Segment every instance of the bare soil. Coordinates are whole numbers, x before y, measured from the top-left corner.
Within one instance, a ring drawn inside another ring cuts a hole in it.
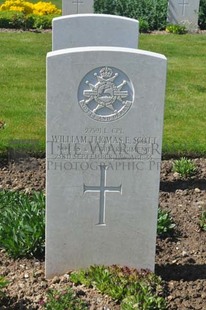
[[[198,168],[197,174],[191,178],[183,179],[177,174],[172,172],[172,160],[163,161],[161,171],[161,179],[159,199],[160,206],[164,209],[170,211],[176,226],[174,235],[163,239],[157,237],[156,263],[155,270],[156,274],[160,275],[165,282],[165,293],[168,304],[168,309],[179,310],[179,309],[186,310],[191,309],[202,310],[206,309],[206,232],[201,231],[199,225],[199,219],[201,211],[206,207],[206,159],[202,158],[198,158],[194,160]],[[5,291],[7,296],[0,303],[0,309],[41,309],[46,297],[47,290],[50,288],[63,289],[68,286],[73,286],[69,279],[69,273],[61,277],[56,277],[51,280],[46,280],[44,274],[44,261],[36,259],[22,259],[14,260],[8,257],[4,250],[0,250],[0,275],[4,276],[9,280],[9,284]],[[23,162],[10,164],[6,161],[1,160],[0,165],[0,187],[3,189],[22,190],[26,192],[45,190],[45,159],[27,158]],[[99,309],[106,310],[112,309],[116,310],[120,308],[118,304],[107,296],[102,295],[92,288],[88,289],[83,286],[74,287],[77,295],[87,301],[89,310]]]

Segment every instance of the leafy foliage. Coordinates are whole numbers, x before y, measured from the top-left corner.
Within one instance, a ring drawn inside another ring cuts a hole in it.
[[[131,269],[127,267],[120,267],[115,265],[110,267],[100,266],[92,266],[88,269],[72,273],[70,277],[73,282],[77,284],[83,284],[89,287],[94,287],[102,292],[110,296],[121,304],[121,309],[125,310],[134,309],[134,308],[142,310],[157,309],[166,309],[166,304],[165,300],[162,296],[163,292],[161,279],[157,276],[149,271],[143,270],[139,272],[135,269]]]
[[[162,208],[158,208],[158,217],[157,228],[157,232],[158,236],[164,237],[165,236],[171,235],[174,231],[174,227],[176,226],[171,217],[169,212],[166,211],[161,209]]]
[[[12,17],[13,19],[14,13],[12,12],[6,11],[4,12],[0,12],[0,28],[14,28],[11,22]]]
[[[95,12],[99,13],[119,15],[128,17],[133,18],[139,20],[140,24],[140,32],[147,32],[153,30],[162,30],[166,28],[167,12],[168,0],[95,0],[94,5]],[[206,0],[200,0],[199,22],[200,29],[206,29]],[[170,31],[169,32],[181,34],[184,33],[185,30],[177,25],[177,27],[169,27]]]
[[[0,28],[6,28],[25,29],[23,30],[30,29],[48,29],[52,27],[52,19],[60,15],[61,10],[57,9],[56,6],[51,3],[47,2],[39,2],[34,4],[26,1],[20,0],[8,0],[0,6]]]
[[[123,16],[136,19],[140,21],[140,31],[145,32],[149,30],[161,29],[165,29],[166,25],[167,7],[167,0],[109,0],[96,0],[94,3],[94,8],[97,13],[111,14]],[[145,26],[148,25],[148,27]]]
[[[60,15],[61,11],[62,10],[57,9],[55,5],[50,2],[43,2],[43,1],[35,3],[34,4],[30,2],[22,0],[6,0],[0,7],[0,11],[16,11],[21,12],[26,15],[30,14],[41,15],[48,15],[55,14]]]
[[[187,30],[185,26],[183,25],[179,25],[169,24],[171,25],[167,25],[166,30],[167,32],[175,34],[186,34],[187,32]]]
[[[67,309],[78,310],[84,310],[88,309],[88,305],[79,298],[78,298],[74,292],[71,288],[67,288],[69,289],[59,292],[61,291],[50,290],[48,293],[48,297],[47,301],[45,305],[43,305],[43,309],[50,310],[63,310]]]
[[[52,28],[52,22],[53,18],[58,17],[55,15],[49,15],[41,16],[37,16],[33,14],[28,16],[27,21],[32,19],[33,21],[33,23],[27,28],[40,29],[48,29]],[[27,24],[28,26],[28,21]]]
[[[0,247],[5,248],[9,255],[15,258],[20,257],[25,257],[38,256],[44,254],[45,230],[45,201],[43,193],[38,193],[36,192],[31,195],[27,195],[22,193],[16,192],[8,192],[2,191],[0,194]]]
[[[31,14],[25,15],[24,13],[17,11],[0,11],[0,28],[5,28],[24,29],[24,30],[31,29],[48,29],[52,28],[52,22],[53,18],[57,17],[57,15],[39,15]]]
[[[178,160],[175,160],[173,164],[173,169],[172,167],[173,172],[176,172],[180,174],[182,178],[183,177],[190,177],[195,174],[195,173],[197,169],[195,165],[192,160],[188,159],[184,157],[182,157]]]

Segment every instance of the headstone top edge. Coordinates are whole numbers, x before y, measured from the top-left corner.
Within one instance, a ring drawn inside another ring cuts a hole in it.
[[[99,52],[97,51],[106,52],[127,52],[127,53],[143,55],[161,59],[163,60],[167,60],[166,56],[162,54],[157,53],[143,50],[139,49],[128,48],[122,47],[99,46],[98,46],[91,46],[87,47],[79,47],[63,49],[50,52],[47,53],[47,58],[54,57],[52,56],[57,56],[76,53],[91,52]]]
[[[83,14],[79,14],[65,15],[59,17],[55,17],[53,20],[53,22],[66,19],[88,18],[109,18],[114,19],[125,20],[137,23],[139,24],[139,22],[138,20],[126,17],[114,15],[108,14],[98,14],[87,13]]]

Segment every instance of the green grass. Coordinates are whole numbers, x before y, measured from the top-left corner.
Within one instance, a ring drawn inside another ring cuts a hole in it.
[[[163,150],[164,154],[171,154],[186,156],[194,154],[199,155],[206,154],[205,134],[206,130],[206,88],[205,84],[206,68],[206,52],[205,35],[170,35],[140,35],[140,41],[139,48],[164,54],[168,59],[168,67],[166,97]],[[0,128],[0,152],[5,152],[12,139],[32,139],[40,141],[40,150],[44,151],[45,143],[45,65],[46,53],[51,50],[51,33],[34,33],[24,32],[22,33],[0,33],[0,44],[1,58],[0,67],[1,71],[0,80],[1,89],[0,104],[0,120],[6,121],[6,126],[4,130]]]
[[[187,155],[198,154],[206,154],[205,136],[206,128],[206,87],[205,83],[206,69],[206,64],[205,53],[206,55],[205,35],[194,35],[189,34],[185,35],[140,35],[140,48],[164,54],[168,59],[168,65],[167,84],[164,129],[164,136],[163,149],[164,153],[174,154],[178,155],[183,154]]]
[[[44,142],[45,132],[45,76],[46,72],[45,67],[45,60],[47,51],[51,50],[51,33],[26,33],[0,33],[1,58],[0,67],[1,72],[0,79],[1,90],[0,103],[0,120],[4,120],[6,123],[5,129],[0,131],[0,150],[3,151],[9,146],[11,140],[16,139],[34,139],[40,141],[40,149],[44,149],[45,141]]]

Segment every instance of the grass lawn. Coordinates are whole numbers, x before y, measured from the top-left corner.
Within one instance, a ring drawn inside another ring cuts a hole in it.
[[[15,139],[40,140],[40,149],[44,149],[45,125],[45,75],[46,71],[45,64],[45,60],[47,51],[51,50],[51,33],[34,33],[25,32],[21,33],[0,33],[0,43],[1,57],[0,68],[1,72],[0,79],[1,90],[0,103],[0,119],[6,122],[5,129],[0,131],[0,151],[5,151],[9,145],[11,140]]]
[[[175,154],[181,153],[188,154],[206,154],[206,141],[205,137],[206,127],[206,86],[205,82],[206,70],[206,43],[205,45],[206,35],[194,35],[189,34],[185,35],[140,35],[140,48],[164,54],[168,59],[168,66],[167,85],[165,111],[164,133],[163,150],[164,153]]]
[[[140,37],[140,48],[165,54],[168,59],[168,72],[165,111],[164,139],[163,148],[164,154],[181,153],[186,155],[193,154],[199,155],[206,154],[205,134],[206,130],[206,87],[205,83],[206,69],[206,52],[205,35],[142,35]],[[5,152],[13,139],[32,139],[40,141],[39,150],[44,151],[45,141],[45,63],[46,53],[51,50],[51,33],[37,33],[23,32],[21,33],[0,33],[0,44],[1,58],[0,67],[1,71],[0,80],[1,89],[0,104],[0,120],[6,121],[6,126],[4,130],[0,129],[0,152]]]

